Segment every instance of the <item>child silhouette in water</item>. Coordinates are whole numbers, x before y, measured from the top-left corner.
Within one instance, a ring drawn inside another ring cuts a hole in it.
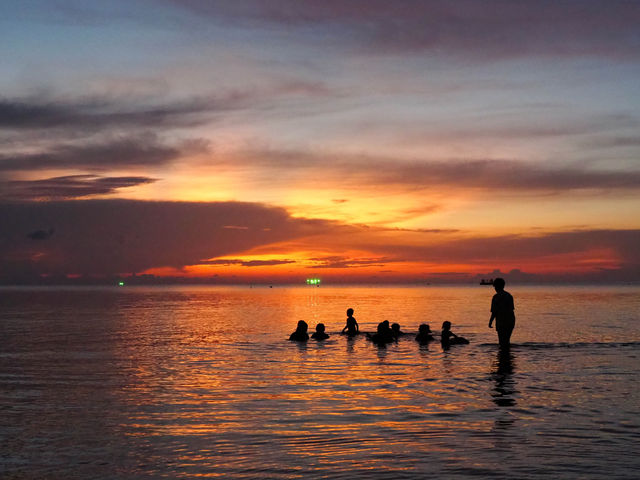
[[[322,323],[318,323],[316,326],[316,331],[312,334],[311,338],[312,338],[319,341],[329,338],[329,335],[325,333],[325,325]]]
[[[391,333],[395,340],[397,340],[400,336],[404,336],[406,334],[400,330],[400,325],[397,323],[393,323],[391,326]]]
[[[381,346],[394,341],[395,339],[393,335],[392,331],[389,325],[389,321],[386,320],[378,324],[376,333],[372,335],[372,334],[367,333],[367,338],[380,346]]]
[[[421,324],[419,327],[419,331],[415,338],[415,340],[422,344],[424,344],[434,340],[432,333],[428,324]]]
[[[468,344],[469,342],[468,340],[462,337],[457,336],[450,330],[451,326],[451,322],[445,320],[442,325],[441,338],[441,342],[443,345],[464,344]]]
[[[297,341],[304,342],[308,340],[309,336],[307,332],[308,326],[306,322],[302,320],[299,320],[297,326],[296,330],[290,335],[289,340],[293,341]]]
[[[353,316],[354,311],[351,307],[346,311],[347,315],[346,324],[341,333],[345,333],[346,330],[347,335],[352,336],[359,334],[359,326],[356,320]]]

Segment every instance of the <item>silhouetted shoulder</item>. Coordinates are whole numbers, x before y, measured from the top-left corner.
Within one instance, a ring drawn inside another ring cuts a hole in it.
[[[442,326],[441,337],[441,342],[444,348],[450,345],[461,344],[467,344],[470,342],[463,337],[458,336],[450,330],[451,326],[451,322],[445,321]]]
[[[427,343],[434,340],[432,333],[428,324],[420,324],[418,334],[416,335],[415,340],[421,343]]]
[[[424,334],[418,333],[415,338],[416,341],[422,343],[427,343],[434,340],[434,337],[430,334]]]
[[[393,342],[395,338],[389,325],[389,322],[385,320],[385,321],[379,323],[375,334],[371,334],[367,333],[367,338],[375,343],[379,345],[384,345],[388,343]]]
[[[310,336],[306,333],[298,332],[296,331],[291,334],[289,338],[290,341],[308,341],[309,337]]]
[[[449,341],[450,344],[469,344],[469,340],[463,337],[456,336]]]
[[[307,334],[308,327],[307,323],[303,320],[298,321],[296,330],[290,335],[289,340],[292,341],[307,341],[309,338],[308,332]]]
[[[512,312],[514,309],[514,301],[512,296],[509,292],[502,290],[504,291],[499,291],[492,297],[491,308],[491,312],[497,314],[502,314]]]

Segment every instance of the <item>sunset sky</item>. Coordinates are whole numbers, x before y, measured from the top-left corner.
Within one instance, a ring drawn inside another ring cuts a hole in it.
[[[210,277],[223,282],[297,282],[313,275],[327,282],[470,281],[501,272],[515,281],[640,281],[640,2],[616,0],[457,1],[399,0],[137,0],[98,2],[62,0],[6,0],[0,18],[0,281],[11,283],[35,278],[143,274]]]

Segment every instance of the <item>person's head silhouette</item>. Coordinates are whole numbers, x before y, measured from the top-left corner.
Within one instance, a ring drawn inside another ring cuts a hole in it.
[[[498,292],[503,291],[506,283],[504,279],[502,278],[495,278],[493,281],[493,285],[497,293]]]
[[[351,317],[353,315],[354,311],[352,308],[348,308],[346,312],[348,317]]]
[[[304,332],[306,333],[308,329],[308,324],[303,320],[299,320],[298,322],[296,331],[300,332]]]
[[[442,329],[443,331],[447,331],[450,330],[451,326],[451,322],[449,321],[444,321],[442,325]]]
[[[318,323],[316,326],[316,332],[320,333],[324,333],[325,331],[325,325],[322,323]]]

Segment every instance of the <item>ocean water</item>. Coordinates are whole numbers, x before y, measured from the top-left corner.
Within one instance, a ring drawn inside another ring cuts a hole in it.
[[[4,479],[38,479],[253,478],[410,479],[437,476],[444,478],[638,478],[640,470],[640,287],[591,287],[507,286],[515,298],[517,322],[510,352],[499,352],[495,331],[487,328],[492,287],[304,287],[0,288],[0,477]],[[382,349],[360,336],[352,340],[338,334],[351,306],[362,330],[374,331],[378,322],[387,319],[413,334],[424,321],[438,332],[443,319],[453,322],[453,331],[472,342],[444,350],[438,342],[419,347],[410,334]],[[332,338],[320,343],[297,344],[286,340],[299,319],[325,323]]]

